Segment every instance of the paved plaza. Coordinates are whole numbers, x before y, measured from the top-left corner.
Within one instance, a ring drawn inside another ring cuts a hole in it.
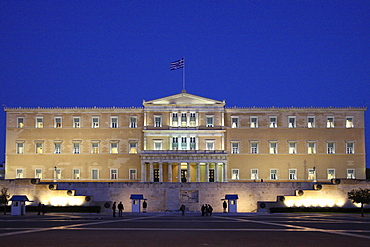
[[[109,215],[103,214],[49,214],[41,216],[30,213],[24,216],[0,215],[0,246],[135,246],[369,246],[370,240],[370,215],[363,216],[352,214],[267,214],[245,213],[235,214],[217,213],[211,216],[203,217],[198,213],[187,213],[184,217],[177,213],[155,213],[139,214],[125,213],[122,218],[114,218]]]

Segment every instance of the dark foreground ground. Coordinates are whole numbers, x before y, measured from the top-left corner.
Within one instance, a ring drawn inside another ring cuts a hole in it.
[[[177,213],[157,213],[137,214],[125,213],[122,218],[113,218],[109,215],[93,214],[49,214],[41,216],[30,213],[24,216],[0,215],[0,246],[136,246],[270,246],[369,246],[370,240],[370,216],[360,217],[360,215],[346,214],[251,214],[229,214],[217,213],[211,216],[203,217],[197,213],[187,213],[184,217]]]

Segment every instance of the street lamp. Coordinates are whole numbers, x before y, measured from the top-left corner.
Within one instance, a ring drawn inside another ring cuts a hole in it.
[[[312,181],[316,183],[317,182],[316,175],[316,167],[313,167],[314,175],[314,181]]]
[[[55,165],[54,170],[54,182],[56,182],[57,178],[57,168]]]

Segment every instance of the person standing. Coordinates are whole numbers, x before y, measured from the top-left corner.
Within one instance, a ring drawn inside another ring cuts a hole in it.
[[[112,208],[113,213],[113,217],[117,216],[116,215],[116,202],[114,202]]]
[[[121,201],[118,205],[119,217],[122,217],[122,212],[124,209],[124,207]]]
[[[224,199],[223,205],[223,209],[224,211],[222,212],[226,213],[227,205],[226,201]]]
[[[212,206],[208,204],[207,208],[208,210],[209,215],[210,213],[210,216],[212,216],[213,208]]]
[[[185,212],[185,206],[183,203],[180,207],[180,211],[182,212],[182,216],[184,216]]]
[[[201,208],[202,216],[206,215],[205,214],[205,212],[206,208],[204,204],[202,204]]]
[[[143,206],[143,213],[146,213],[147,207],[147,203],[144,199]]]

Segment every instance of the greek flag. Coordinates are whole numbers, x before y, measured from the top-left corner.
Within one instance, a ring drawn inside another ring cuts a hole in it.
[[[179,69],[184,67],[184,58],[181,59],[177,61],[171,62],[170,65],[170,70],[174,70]]]

